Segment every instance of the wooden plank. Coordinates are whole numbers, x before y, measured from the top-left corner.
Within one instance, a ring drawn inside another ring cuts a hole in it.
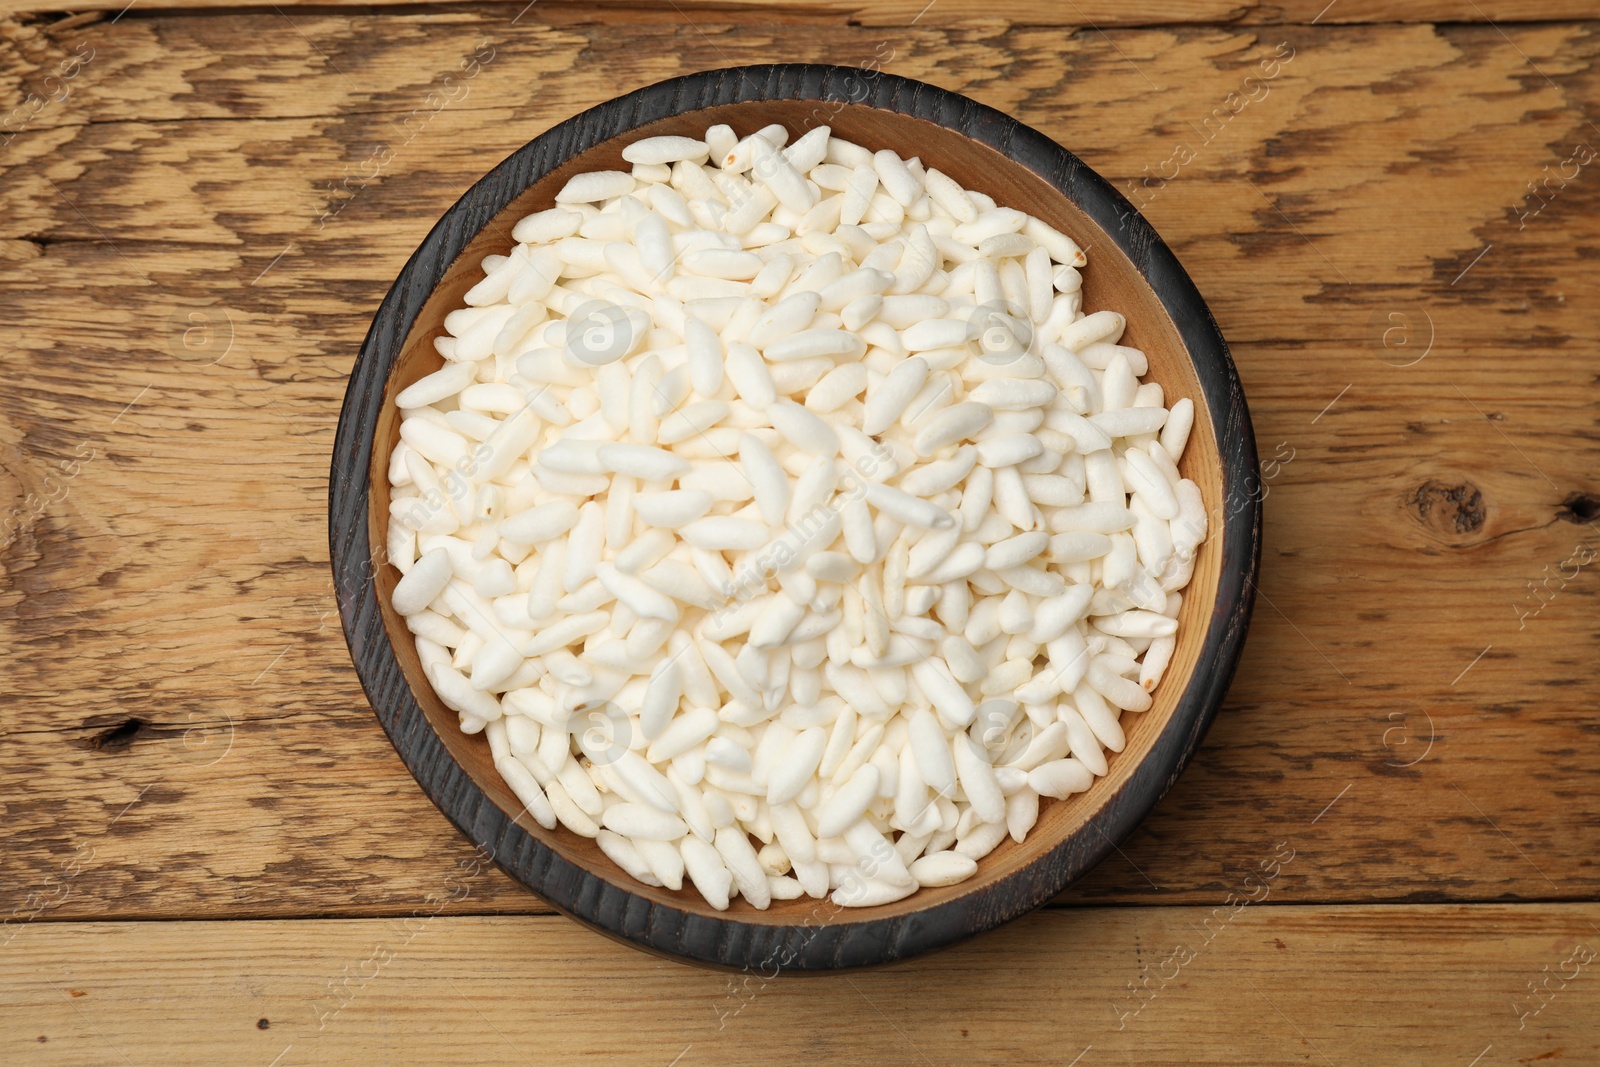
[[[48,901],[41,918],[407,914],[469,850],[408,778],[363,701],[332,614],[323,514],[331,432],[353,353],[388,282],[441,211],[490,164],[556,120],[616,92],[698,67],[773,58],[783,25],[761,20],[714,36],[643,18],[623,28],[550,18],[543,4],[512,29],[500,9],[399,16],[308,14],[290,34],[276,15],[140,18],[7,40],[3,69],[11,85],[91,44],[72,93],[0,148],[0,270],[13,353],[0,368],[0,481],[9,515],[0,538],[0,641],[11,652],[0,695],[12,756],[0,781],[9,830],[0,881]],[[1210,27],[1079,36],[1051,28],[920,28],[887,68],[964,90],[1045,130],[1126,187],[1192,139],[1199,153],[1148,200],[1147,212],[1190,268],[1236,350],[1268,468],[1262,604],[1233,693],[1196,765],[1131,841],[1067,900],[1212,902],[1259,850],[1286,836],[1317,859],[1284,877],[1281,900],[1585,899],[1596,893],[1600,814],[1592,709],[1595,576],[1578,549],[1595,546],[1596,448],[1589,352],[1598,337],[1593,173],[1548,187],[1538,215],[1524,188],[1589,138],[1578,108],[1598,90],[1588,28],[1302,27],[1271,91],[1210,134],[1193,132],[1276,46],[1278,34]],[[791,58],[863,61],[884,38],[877,29],[832,24],[809,28]],[[497,51],[455,103],[397,130],[487,37]],[[539,904],[497,874],[453,911],[539,911]],[[328,190],[385,144],[398,150],[381,177],[327,201]]]
[[[709,22],[740,17],[751,11],[796,24],[826,21],[889,27],[996,22],[997,18],[1019,25],[1103,27],[1217,23],[1238,24],[1321,24],[1473,22],[1478,23],[1588,19],[1593,17],[1593,8],[1575,0],[1421,0],[1400,10],[1376,0],[1289,0],[1279,3],[1229,3],[1224,0],[1180,0],[1166,3],[1093,0],[1059,3],[1054,0],[1018,0],[1000,12],[975,0],[889,0],[871,5],[858,0],[820,0],[800,6],[776,0],[606,0],[579,4],[573,0],[542,0],[540,10],[577,8],[583,17],[607,21],[648,15],[680,23]],[[246,6],[213,0],[10,0],[6,9],[19,13],[92,12],[108,17],[158,18],[171,12],[215,11]],[[525,0],[443,0],[386,0],[380,8],[399,12],[425,3],[431,8],[450,5],[503,12],[510,18],[532,4]],[[376,6],[359,0],[284,0],[283,9],[356,7],[370,12]]]
[[[15,239],[141,238],[238,247],[243,239],[262,266],[290,240],[348,239],[352,220],[392,232],[394,209],[435,210],[496,159],[558,120],[609,95],[703,67],[772,60],[773,23],[726,31],[713,40],[680,27],[641,22],[622,32],[589,24],[521,23],[463,13],[409,20],[319,14],[291,35],[269,16],[160,20],[77,28],[0,57],[0,77],[17,105],[57,69],[74,69],[67,99],[18,115],[3,155],[13,211],[0,235]],[[1298,241],[1315,278],[1342,285],[1356,264],[1385,273],[1363,277],[1363,285],[1417,283],[1419,268],[1446,285],[1484,244],[1472,231],[1492,223],[1517,228],[1527,186],[1593,133],[1581,111],[1596,90],[1594,41],[1583,27],[1553,25],[1499,32],[1483,27],[1302,28],[1285,36],[1264,30],[1164,29],[1082,39],[1057,29],[920,30],[883,52],[881,35],[864,26],[817,29],[794,60],[866,64],[886,58],[886,69],[965,91],[1056,136],[1144,204],[1159,222],[1229,241],[1208,228],[1221,182],[1265,237]],[[1367,238],[1387,246],[1390,233],[1407,241],[1403,256],[1362,258]],[[1574,214],[1582,183],[1561,194],[1540,222]],[[1295,226],[1311,238],[1338,231],[1343,246],[1308,245]],[[379,199],[402,183],[421,203]],[[1470,111],[1454,103],[1473,91],[1486,98]],[[1319,165],[1310,169],[1298,154],[1314,145]],[[395,247],[415,247],[410,231],[395,236]],[[1373,164],[1377,150],[1395,154],[1395,163]]]
[[[1600,1000],[1593,962],[1600,951],[1600,906],[1289,907],[1097,909],[1039,914],[950,950],[895,967],[808,979],[705,972],[647,957],[557,918],[416,918],[408,920],[121,924],[38,924],[22,930],[0,956],[0,1051],[6,1062],[44,1064],[179,1062],[296,1065],[348,1062],[634,1064],[747,1063],[757,1056],[844,1062],[1004,1064],[1500,1064],[1587,1059]]]

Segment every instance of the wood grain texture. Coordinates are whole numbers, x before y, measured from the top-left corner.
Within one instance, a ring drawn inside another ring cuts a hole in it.
[[[867,63],[963,91],[1044,131],[1126,190],[1187,144],[1197,152],[1165,186],[1138,195],[1216,313],[1240,366],[1262,450],[1266,522],[1261,599],[1238,678],[1195,764],[1127,845],[1070,893],[1069,901],[1215,902],[1279,839],[1314,859],[1286,870],[1273,899],[1299,901],[1591,900],[1600,889],[1600,760],[1595,756],[1596,568],[1577,563],[1579,546],[1598,548],[1596,378],[1600,179],[1593,166],[1527,194],[1596,134],[1581,114],[1600,93],[1591,25],[1327,26],[1312,28],[1173,27],[1096,33],[990,23],[889,29],[731,11],[688,27],[645,10],[596,22],[567,7],[456,9],[407,14],[146,16],[50,29],[40,20],[10,21],[0,39],[0,84],[15,109],[84,44],[95,56],[0,147],[0,287],[11,331],[0,373],[0,646],[9,652],[0,698],[8,759],[0,784],[9,840],[0,860],[5,907],[41,918],[409,914],[471,850],[416,788],[371,714],[337,630],[324,531],[327,462],[345,377],[379,300],[425,232],[472,181],[537,133],[600,99],[688,70],[775,59]],[[1267,92],[1221,124],[1212,112],[1286,39],[1296,51]],[[457,911],[541,911],[508,880],[486,873]],[[496,52],[451,100],[428,101],[487,38]],[[375,179],[362,166],[394,150]]]
[[[547,18],[551,9],[577,9],[584,18],[609,21],[646,15],[681,23],[743,17],[751,11],[792,23],[827,22],[874,26],[943,25],[1000,20],[1022,25],[1105,27],[1216,23],[1237,25],[1471,22],[1480,23],[1593,18],[1593,9],[1577,0],[1427,0],[1402,7],[1373,0],[1289,0],[1279,3],[1200,0],[1117,2],[1113,0],[1016,0],[999,8],[972,0],[889,0],[877,4],[856,0],[808,0],[800,4],[779,0],[536,0]],[[19,13],[84,12],[111,18],[137,11],[136,17],[160,17],[174,11],[213,11],[246,6],[220,0],[28,0],[7,0],[5,9]],[[531,4],[525,0],[385,0],[380,6],[360,0],[285,0],[280,8],[352,8],[403,11],[426,4],[431,8],[447,6],[504,12],[510,17]]]
[[[0,1059],[27,1064],[141,1063],[272,1064],[278,1067],[349,1063],[660,1065],[816,1062],[1007,1065],[1182,1064],[1264,1065],[1394,1063],[1440,1066],[1593,1062],[1594,1020],[1600,1009],[1600,942],[1596,905],[1280,907],[1247,906],[1225,921],[1206,908],[1086,909],[1038,913],[971,943],[894,967],[843,975],[772,980],[761,974],[714,974],[644,957],[558,918],[418,918],[410,920],[38,925],[21,931],[0,957]]]

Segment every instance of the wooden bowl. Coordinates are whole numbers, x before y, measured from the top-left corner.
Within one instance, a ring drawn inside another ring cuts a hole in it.
[[[821,65],[771,65],[713,71],[672,79],[604,103],[555,126],[501,163],[446,212],[401,272],[379,309],[353,371],[339,423],[330,480],[330,552],[344,628],[358,674],[381,723],[424,791],[462,832],[555,908],[609,935],[683,961],[775,973],[843,968],[903,959],[994,927],[1045,902],[1103,858],[1165,794],[1198,745],[1236,669],[1252,604],[1261,528],[1254,441],[1241,386],[1217,325],[1187,274],[1155,232],[1107,182],[1046,136],[964,96],[901,77]],[[950,888],[925,888],[894,904],[853,910],[806,898],[756,910],[742,900],[718,913],[689,888],[679,892],[637,884],[603,855],[592,840],[536,825],[495,771],[485,737],[465,735],[425,681],[409,632],[388,604],[399,573],[380,559],[388,516],[387,459],[399,436],[394,394],[441,364],[431,343],[476,278],[484,255],[508,252],[515,220],[552,205],[554,192],[580,170],[627,168],[620,149],[640,136],[700,133],[719,121],[742,133],[779,121],[795,135],[819,123],[864,146],[915,156],[1001,203],[1034,214],[1074,237],[1088,250],[1084,307],[1125,313],[1127,341],[1148,353],[1151,380],[1196,402],[1196,422],[1180,469],[1202,489],[1213,524],[1185,593],[1177,649],[1148,713],[1123,715],[1128,745],[1087,793],[1044,804],[1037,824],[1022,845],[1008,840],[982,861],[977,876]]]

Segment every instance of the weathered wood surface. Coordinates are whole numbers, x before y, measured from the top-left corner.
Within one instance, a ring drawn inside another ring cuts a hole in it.
[[[38,924],[21,932],[0,956],[0,1056],[6,1063],[403,1064],[744,1064],[755,1062],[1030,1064],[1414,1064],[1447,1066],[1593,1062],[1594,1019],[1600,1014],[1600,908],[1594,905],[1281,907],[1268,904],[1225,917],[1204,908],[1098,908],[1043,912],[964,945],[892,968],[803,979],[700,971],[642,956],[553,917],[210,923]]]
[[[0,138],[0,290],[9,343],[0,372],[0,593],[0,724],[5,728],[3,911],[49,919],[409,914],[469,852],[406,775],[358,690],[333,611],[323,512],[332,428],[355,349],[388,282],[444,208],[493,163],[556,121],[615,93],[693,69],[778,59],[867,64],[957,88],[1043,129],[1123,187],[1194,152],[1144,209],[1193,273],[1234,347],[1268,467],[1262,601],[1233,692],[1196,763],[1135,837],[1064,900],[1214,904],[1279,840],[1300,850],[1273,896],[1283,902],[1581,900],[1600,891],[1600,755],[1596,755],[1596,410],[1598,178],[1592,162],[1527,194],[1600,136],[1582,114],[1600,96],[1592,25],[1331,25],[1263,27],[1192,26],[1092,32],[990,21],[930,22],[944,0],[914,27],[882,28],[764,9],[671,11],[541,4],[402,13],[153,15],[4,23],[0,89],[26,119]],[[488,874],[456,911],[541,911],[509,881]]]
[[[1376,0],[1286,0],[1282,2],[1230,2],[1226,0],[1136,0],[1130,4],[1109,0],[1016,0],[1001,7],[970,0],[811,0],[798,4],[780,0],[489,0],[386,0],[378,6],[361,0],[288,0],[263,7],[392,9],[403,13],[407,7],[448,5],[515,15],[537,3],[547,19],[552,11],[572,11],[587,19],[620,22],[646,15],[685,24],[744,17],[752,12],[792,24],[848,22],[865,26],[944,25],[1001,18],[1018,25],[1067,25],[1087,28],[1197,23],[1241,24],[1468,23],[1538,21],[1593,18],[1593,8],[1575,0],[1426,0],[1401,6]],[[223,0],[6,0],[0,9],[21,13],[69,11],[103,13],[105,17],[161,17],[177,10],[225,10],[245,6]],[[774,56],[771,61],[786,61],[792,57]]]

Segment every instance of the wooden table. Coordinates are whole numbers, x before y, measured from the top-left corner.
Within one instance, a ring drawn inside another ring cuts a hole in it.
[[[977,0],[594,4],[219,6],[212,0],[13,0],[0,25],[0,288],[7,347],[0,386],[0,619],[5,841],[0,863],[0,1061],[9,1064],[617,1063],[1422,1064],[1600,1063],[1600,767],[1596,640],[1600,250],[1600,37],[1576,0],[1424,0],[1396,22],[1373,0],[1188,1],[1026,0],[1006,12]],[[1196,763],[1120,852],[1045,910],[963,946],[890,969],[805,980],[707,973],[642,955],[577,927],[477,860],[406,774],[357,687],[333,607],[323,515],[332,431],[356,347],[387,284],[444,208],[493,163],[558,120],[614,94],[686,71],[774,59],[876,66],[971,94],[1047,132],[1133,195],[1192,272],[1230,339],[1251,402],[1268,488],[1261,596],[1238,680]],[[1266,861],[1277,877],[1244,883]]]

